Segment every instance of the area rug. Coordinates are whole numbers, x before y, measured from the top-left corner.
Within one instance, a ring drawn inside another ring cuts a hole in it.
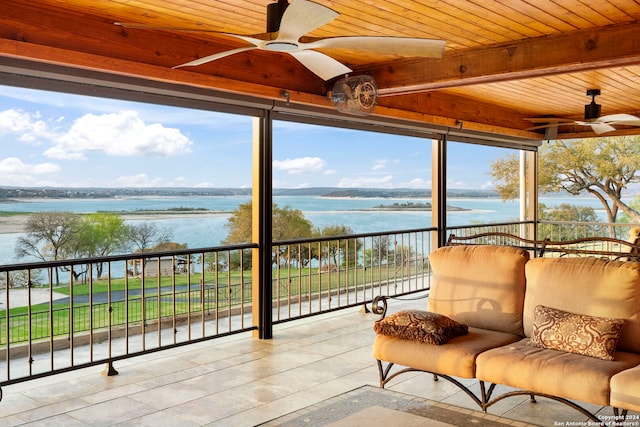
[[[420,426],[449,427],[456,426],[460,427],[477,426],[487,427],[524,426],[529,424],[522,423],[475,411],[372,386],[364,386],[260,425],[266,427],[296,427],[300,426],[353,427],[361,426],[372,427],[389,427],[400,426],[407,427]]]

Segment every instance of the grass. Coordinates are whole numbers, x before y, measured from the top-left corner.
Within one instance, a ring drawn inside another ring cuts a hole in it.
[[[145,280],[145,301],[138,295],[130,295],[128,301],[112,301],[111,304],[94,302],[92,307],[87,303],[74,302],[72,308],[68,303],[40,304],[31,306],[31,333],[27,322],[29,311],[28,307],[18,307],[10,309],[9,317],[11,342],[21,342],[29,338],[40,339],[69,334],[70,317],[72,310],[74,315],[73,333],[88,331],[90,323],[93,329],[141,322],[143,309],[146,321],[158,321],[158,312],[162,318],[212,310],[225,310],[242,302],[249,303],[251,299],[251,274],[248,270],[243,276],[238,272],[205,273],[203,281],[201,273],[196,273],[164,277],[150,277]],[[284,269],[274,270],[273,293],[274,299],[289,298],[295,301],[301,296],[308,297],[328,296],[333,291],[344,293],[366,283],[390,287],[412,274],[425,272],[421,269],[402,267],[398,270],[392,265],[379,268],[359,268],[319,274],[318,268]],[[142,289],[142,278],[95,280],[90,284],[56,287],[55,292],[68,295],[72,289],[74,297],[78,297],[112,291],[136,291]],[[0,313],[0,343],[6,343],[6,313],[4,309]],[[184,288],[183,293],[173,297],[173,285]],[[201,301],[201,291],[206,292],[205,299]],[[246,282],[240,287],[242,278]],[[200,289],[203,282],[206,289]],[[191,290],[187,293],[187,284]]]
[[[29,215],[33,213],[31,212],[23,212],[5,211],[0,211],[0,217],[9,217],[18,216]]]

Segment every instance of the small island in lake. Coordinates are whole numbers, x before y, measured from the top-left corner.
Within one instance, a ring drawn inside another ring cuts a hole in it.
[[[378,205],[373,207],[372,209],[377,210],[387,210],[391,211],[406,210],[410,211],[417,210],[426,210],[431,211],[432,207],[431,203],[413,202],[407,202],[399,203],[398,202],[388,205]],[[451,206],[447,206],[447,211],[466,211],[470,209]]]

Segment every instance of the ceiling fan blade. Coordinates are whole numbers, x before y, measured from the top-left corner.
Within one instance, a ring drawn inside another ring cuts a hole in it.
[[[439,58],[443,56],[446,43],[446,40],[397,37],[373,36],[345,36],[343,37],[337,37],[320,39],[304,45],[305,48],[313,49],[318,48],[338,48],[374,52],[382,54],[393,54],[405,56],[409,56]]]
[[[602,123],[595,121],[576,121],[576,124],[584,126],[590,126],[594,132],[598,135],[616,130],[614,127],[606,123]]]
[[[640,117],[628,114],[613,114],[611,115],[603,116],[595,120],[594,122],[602,123],[617,124],[635,126],[640,126]]]
[[[247,51],[257,49],[257,46],[249,46],[235,49],[221,52],[201,58],[173,67],[171,68],[179,68],[187,66],[196,66],[201,65],[205,63],[217,60],[228,56]]]
[[[288,53],[290,54],[307,68],[325,81],[338,76],[352,72],[350,68],[330,57],[319,52],[311,50],[301,50]]]
[[[330,22],[340,15],[336,12],[329,8],[314,2],[306,0],[293,0],[286,9],[282,18],[279,29],[278,40],[287,40],[297,42],[300,37],[309,32],[317,28]]]

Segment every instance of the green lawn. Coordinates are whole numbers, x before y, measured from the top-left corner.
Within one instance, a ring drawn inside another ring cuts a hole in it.
[[[145,299],[141,298],[142,279],[138,278],[103,280],[96,280],[91,284],[77,284],[73,286],[73,295],[78,299],[71,308],[69,304],[57,303],[50,307],[48,303],[31,306],[31,331],[28,322],[28,307],[11,308],[9,315],[11,342],[21,342],[27,339],[42,339],[69,334],[71,315],[73,311],[73,333],[97,329],[141,322],[143,311],[147,322],[152,322],[162,318],[192,314],[222,311],[251,301],[251,271],[244,273],[245,284],[241,286],[241,273],[235,272],[204,273],[204,281],[201,274],[179,275],[172,277],[146,277],[144,287]],[[424,273],[422,269],[409,268],[387,266],[364,269],[360,267],[336,272],[319,274],[318,269],[286,269],[274,270],[273,299],[291,298],[295,301],[300,296],[311,297],[327,295],[334,291],[347,292],[365,284],[377,284],[383,287],[391,287],[411,274]],[[104,292],[129,290],[128,301],[111,301],[111,307],[106,303],[93,302],[93,308],[87,303],[80,302],[81,297],[91,294],[96,295]],[[6,312],[0,310],[0,343],[6,343]],[[70,295],[70,286],[55,287],[54,292]],[[177,289],[174,297],[173,286]],[[190,283],[190,292],[186,287]]]

